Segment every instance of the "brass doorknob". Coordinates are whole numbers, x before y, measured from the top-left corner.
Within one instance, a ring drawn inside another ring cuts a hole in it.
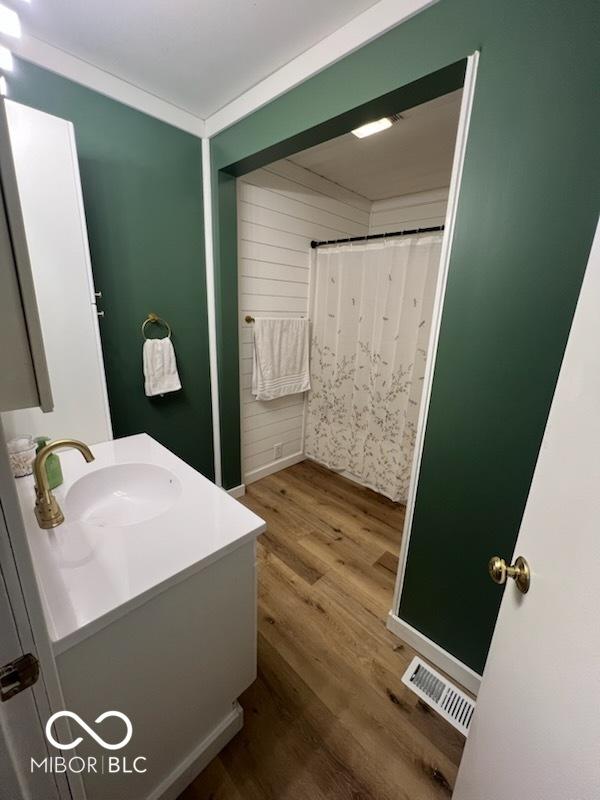
[[[526,560],[520,556],[516,558],[514,565],[508,567],[505,560],[497,556],[493,556],[489,561],[488,568],[490,576],[494,582],[501,585],[505,583],[508,577],[514,579],[518,590],[524,594],[527,593],[530,587],[530,569]]]

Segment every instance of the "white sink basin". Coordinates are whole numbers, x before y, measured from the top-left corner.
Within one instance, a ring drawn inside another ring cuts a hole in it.
[[[181,493],[181,485],[177,477],[169,470],[156,465],[140,463],[129,463],[113,465],[98,469],[78,479],[66,493],[65,516],[69,521],[80,521],[96,527],[120,527],[134,525],[161,515],[174,505]]]

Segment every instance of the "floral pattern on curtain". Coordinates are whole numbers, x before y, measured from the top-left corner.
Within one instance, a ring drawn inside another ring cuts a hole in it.
[[[406,503],[412,463],[442,239],[442,234],[423,234],[360,244],[323,247],[317,250],[315,269],[311,346],[311,390],[308,396],[305,447],[306,455],[332,469],[339,471],[395,501]]]

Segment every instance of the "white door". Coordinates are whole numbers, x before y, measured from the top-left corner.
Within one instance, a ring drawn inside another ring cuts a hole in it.
[[[2,685],[4,699],[0,703],[0,800],[79,800],[84,798],[81,777],[74,775],[70,786],[65,775],[32,768],[31,757],[40,763],[49,755],[44,730],[45,724],[51,714],[65,708],[33,568],[24,530],[14,479],[11,473],[6,449],[1,445],[4,435],[0,422],[0,668],[27,653],[38,657],[40,670],[37,682],[6,699],[8,685]],[[61,735],[70,735],[65,726]]]
[[[7,436],[26,433],[54,438],[78,438],[90,444],[111,439],[112,435],[97,317],[85,218],[73,125],[67,121],[5,99],[9,138],[40,320],[55,410],[44,415],[38,407],[9,412],[2,416]]]
[[[43,725],[40,719],[32,688],[28,688],[0,703],[0,797],[12,800],[36,800],[40,798],[47,800],[59,800],[59,790],[53,774],[48,774],[41,770],[31,771],[31,757],[41,763],[48,755],[47,747],[43,734]],[[0,668],[17,658],[24,655],[10,603],[3,575],[0,568]]]
[[[456,787],[453,800],[506,800],[519,797],[529,800],[596,800],[600,795],[600,517],[600,226],[596,233],[514,554],[527,558],[532,573],[529,593],[521,594],[510,578],[504,595]]]

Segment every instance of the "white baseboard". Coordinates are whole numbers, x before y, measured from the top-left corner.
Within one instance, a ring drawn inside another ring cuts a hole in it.
[[[389,630],[412,647],[422,656],[455,680],[476,697],[481,683],[481,676],[431,640],[390,611],[388,615],[386,626]]]
[[[244,476],[245,484],[247,485],[300,462],[305,460],[306,456],[302,451],[270,463],[262,467],[249,472]]]
[[[235,498],[239,498],[244,496],[246,489],[245,484],[242,483],[238,486],[234,487],[230,489],[226,490],[228,494]]]
[[[181,762],[177,766],[165,780],[148,796],[147,800],[176,800],[184,790],[202,771],[220,751],[243,727],[243,710],[236,700],[231,712],[227,714],[215,729]]]

